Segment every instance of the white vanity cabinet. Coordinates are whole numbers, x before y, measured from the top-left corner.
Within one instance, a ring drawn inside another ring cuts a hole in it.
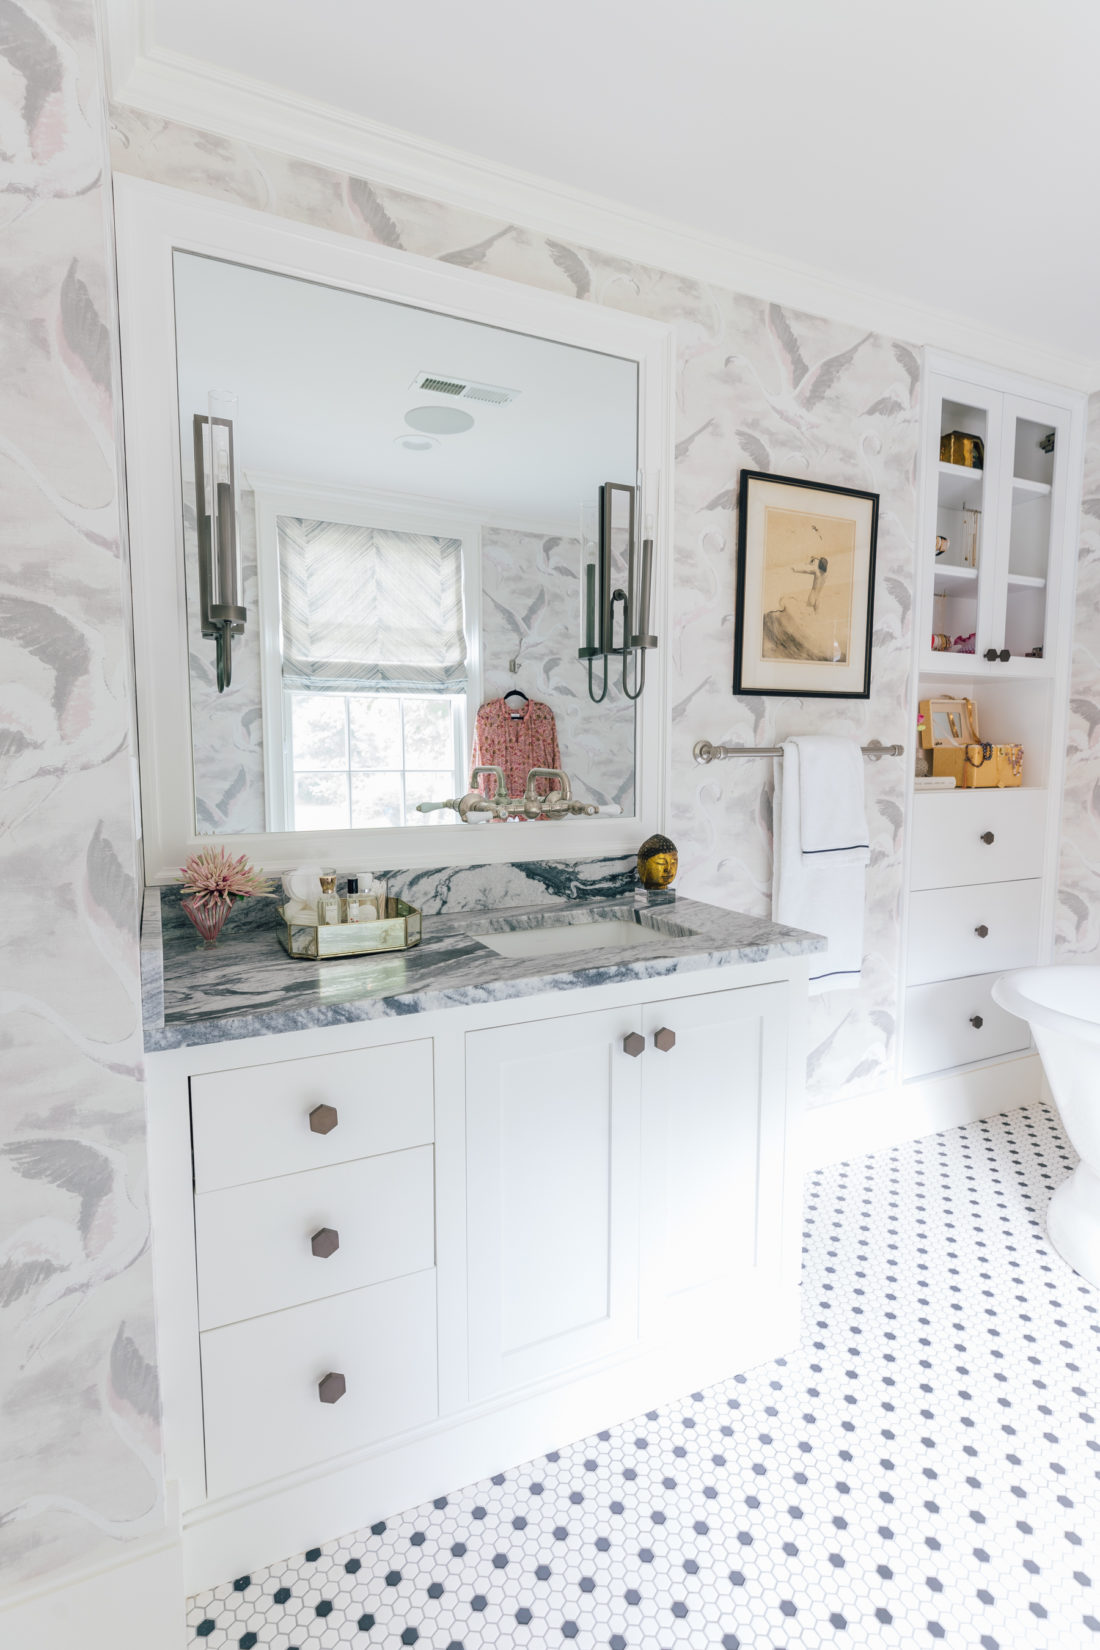
[[[169,1475],[181,1482],[189,1592],[360,1526],[781,1353],[797,1339],[799,1180],[792,1149],[805,1058],[790,1006],[805,999],[805,959],[786,958],[313,1030],[154,1052],[148,1056],[154,1252]]]
[[[490,1397],[645,1341],[692,1333],[706,1337],[726,1315],[744,1306],[744,1281],[754,1273],[758,1255],[778,1250],[780,1201],[760,1202],[756,1185],[781,1186],[787,1021],[786,987],[773,985],[718,991],[626,1009],[488,1029],[467,1037],[467,1189],[471,1398]]]

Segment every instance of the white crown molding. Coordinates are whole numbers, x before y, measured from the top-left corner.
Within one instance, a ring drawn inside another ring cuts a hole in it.
[[[929,345],[1069,387],[1088,390],[1100,385],[1100,364],[1054,351],[1042,344],[882,290],[850,283],[799,261],[756,252],[733,241],[443,145],[151,44],[145,20],[145,0],[101,0],[108,24],[108,57],[111,101],[253,146],[264,148],[493,219],[517,224],[571,243],[921,345]]]

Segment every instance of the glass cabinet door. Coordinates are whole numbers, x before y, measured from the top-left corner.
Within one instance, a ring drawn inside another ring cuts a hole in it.
[[[1068,436],[1068,413],[1021,397],[1004,396],[1004,448],[1006,463],[1000,486],[1003,520],[996,608],[992,620],[991,644],[1001,661],[1006,653],[1017,668],[1022,660],[1042,661],[1048,649],[1047,616],[1053,609],[1051,590],[1055,569],[1051,563],[1052,531],[1062,494]],[[1045,674],[1048,667],[1035,664],[1036,674]]]
[[[958,672],[960,654],[969,661],[986,649],[997,609],[995,551],[998,540],[996,517],[1000,502],[996,462],[1001,446],[1002,395],[973,384],[937,378],[930,387],[939,408],[938,455],[932,458],[926,522],[935,521],[934,543],[922,546],[922,553],[934,559],[931,610],[926,616],[927,664],[932,668]]]

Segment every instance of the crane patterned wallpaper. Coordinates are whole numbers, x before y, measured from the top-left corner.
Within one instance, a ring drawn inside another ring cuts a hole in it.
[[[915,349],[899,341],[789,310],[389,188],[121,107],[113,112],[114,169],[674,324],[678,342],[675,592],[671,634],[662,639],[671,663],[672,833],[680,845],[683,889],[693,896],[765,916],[770,910],[772,764],[745,762],[707,771],[694,767],[690,751],[696,739],[770,744],[790,733],[824,731],[906,742],[919,366]],[[734,699],[731,694],[736,486],[742,466],[873,490],[881,495],[872,697],[869,702]],[[810,1031],[810,1084],[822,1099],[877,1086],[891,1076],[895,1042],[904,780],[903,764],[884,760],[867,768],[871,844],[863,990],[815,998]]]
[[[0,0],[0,349],[5,365],[0,381],[0,795],[0,883],[4,890],[0,1006],[0,1568],[4,1589],[15,1589],[67,1564],[93,1564],[125,1539],[162,1524],[157,1376],[154,1364],[145,1164],[137,923],[139,907],[131,770],[128,587],[120,528],[115,426],[117,357],[108,238],[107,158],[93,7],[89,0]]]
[[[1085,454],[1068,736],[1056,937],[1056,949],[1061,960],[1074,961],[1096,960],[1100,944],[1100,395],[1090,397]]]

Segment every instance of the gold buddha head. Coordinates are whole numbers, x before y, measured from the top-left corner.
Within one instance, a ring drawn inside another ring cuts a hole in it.
[[[654,834],[643,843],[638,852],[637,869],[640,882],[647,889],[659,890],[668,888],[674,880],[678,870],[678,854],[675,844],[664,835]]]

